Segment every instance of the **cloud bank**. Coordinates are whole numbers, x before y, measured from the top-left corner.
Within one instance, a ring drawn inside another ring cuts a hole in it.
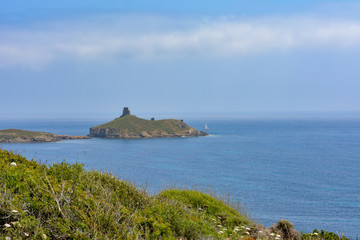
[[[193,20],[186,20],[186,24],[182,24],[183,19],[143,18],[140,22],[135,16],[92,19],[73,22],[53,23],[25,28],[12,29],[4,26],[0,28],[0,68],[19,66],[34,68],[41,68],[52,62],[59,60],[70,61],[85,61],[101,59],[114,59],[151,60],[157,58],[199,57],[213,58],[265,53],[272,51],[289,51],[301,49],[348,49],[360,47],[360,21],[350,20],[339,20],[308,18],[296,18],[286,17],[274,19],[268,19],[244,20],[232,18],[225,18]]]

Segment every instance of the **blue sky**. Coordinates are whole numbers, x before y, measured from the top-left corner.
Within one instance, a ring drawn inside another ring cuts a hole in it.
[[[8,1],[0,0],[0,81],[2,88],[1,100],[2,104],[0,118],[17,117],[49,116],[70,117],[117,115],[125,105],[138,115],[150,113],[205,114],[227,113],[231,114],[252,113],[293,113],[360,112],[359,78],[360,46],[360,4],[356,1],[261,1],[257,0],[211,1],[122,1]]]

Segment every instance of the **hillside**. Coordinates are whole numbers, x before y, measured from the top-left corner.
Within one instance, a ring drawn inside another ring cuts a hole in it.
[[[196,131],[198,130],[192,128],[185,123],[181,120],[170,119],[160,120],[148,120],[137,117],[133,115],[127,115],[115,119],[105,124],[90,128],[90,136],[94,137],[111,138],[123,138],[127,139],[134,138],[154,138],[173,137],[177,137],[206,136],[208,133]]]
[[[9,239],[246,239],[250,240],[259,239],[300,239],[300,235],[287,220],[282,220],[268,229],[252,221],[230,205],[226,204],[223,196],[218,199],[198,191],[191,190],[171,189],[165,190],[154,196],[150,195],[128,182],[119,179],[107,173],[84,170],[83,165],[62,163],[46,166],[7,151],[0,149],[0,239]],[[313,234],[301,234],[301,239],[347,239],[324,231],[319,232],[315,230]]]
[[[255,230],[254,223],[221,201],[200,192],[180,190],[166,190],[155,196],[150,196],[144,191],[125,181],[116,178],[110,174],[93,171],[85,171],[82,165],[77,164],[71,165],[64,162],[47,167],[34,161],[29,161],[21,156],[0,149],[0,236],[8,236],[14,239],[24,238],[37,239],[106,239],[197,239],[203,236],[217,238],[225,233],[217,233],[227,227],[230,233],[237,226],[245,226]],[[238,230],[238,236],[242,235],[245,229]]]
[[[15,129],[6,129],[4,130],[0,130],[0,143],[19,143],[40,142],[54,142],[62,140],[71,139],[86,139],[90,137],[86,136],[78,136],[58,135],[46,132],[31,131]]]

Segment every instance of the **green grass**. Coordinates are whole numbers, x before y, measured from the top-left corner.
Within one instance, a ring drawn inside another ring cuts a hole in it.
[[[0,239],[7,237],[14,239],[249,239],[275,239],[271,234],[283,234],[296,231],[290,223],[279,221],[278,225],[268,229],[252,221],[234,208],[218,198],[193,190],[167,189],[154,196],[149,194],[130,183],[117,178],[108,173],[84,170],[83,165],[63,162],[49,166],[41,164],[10,152],[0,149]],[[304,234],[304,239],[327,239],[314,235]],[[320,236],[331,236],[324,234]]]
[[[219,219],[220,220],[216,220],[221,223],[222,226],[228,227],[240,225],[251,225],[252,223],[249,219],[239,213],[238,211],[224,203],[224,202],[217,199],[201,192],[193,190],[170,189],[162,192],[156,197],[163,199],[171,200],[186,206],[192,209],[198,209],[198,211],[206,211],[207,217]]]

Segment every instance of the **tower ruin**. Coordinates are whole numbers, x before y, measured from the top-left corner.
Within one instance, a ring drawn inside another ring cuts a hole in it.
[[[120,116],[123,117],[127,115],[130,115],[130,111],[128,107],[124,107],[123,110],[123,114]]]

